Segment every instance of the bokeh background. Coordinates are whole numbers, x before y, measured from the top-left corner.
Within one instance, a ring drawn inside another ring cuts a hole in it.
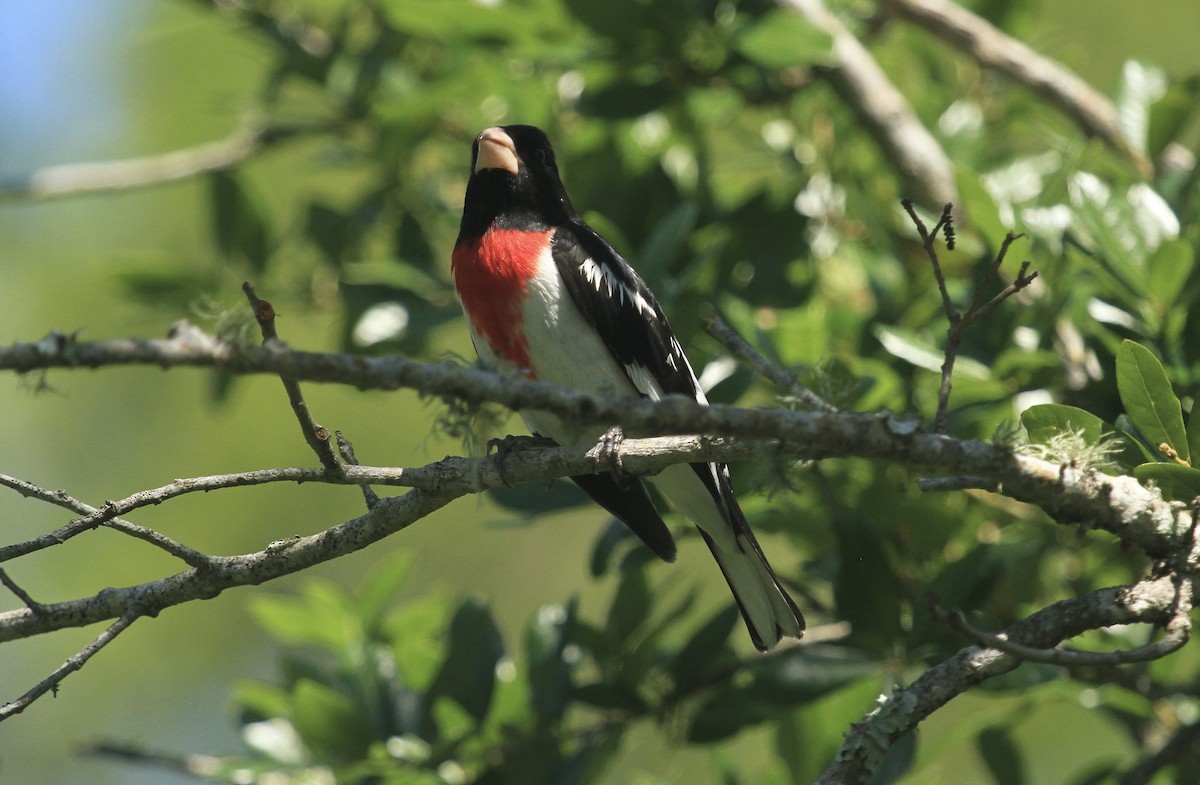
[[[127,741],[165,752],[234,751],[240,746],[228,704],[233,684],[274,676],[278,651],[246,612],[251,594],[293,590],[312,575],[348,586],[392,549],[418,555],[410,591],[486,596],[508,636],[514,636],[537,606],[583,591],[583,611],[603,606],[586,568],[587,552],[605,517],[596,509],[541,516],[533,523],[484,499],[466,498],[369,551],[265,587],[237,590],[142,621],[49,698],[0,726],[0,781],[7,783],[125,785],[186,781],[172,774],[78,755],[80,749],[100,739]],[[154,154],[225,137],[255,105],[271,58],[253,32],[202,3],[174,0],[0,0],[0,178],[19,176],[49,165]],[[276,379],[241,379],[227,389],[207,371],[131,369],[50,373],[38,392],[32,379],[0,378],[0,470],[95,503],[180,477],[311,462]],[[161,336],[176,317],[212,326],[214,315],[241,307],[237,273],[214,277],[210,183],[202,179],[134,191],[39,202],[11,200],[0,203],[0,342],[36,339],[57,328],[84,337]],[[1179,75],[1200,73],[1200,5],[1191,0],[1131,3],[1114,0],[1045,0],[1025,3],[1023,40],[1072,67],[1100,90],[1113,92],[1126,59],[1140,59]],[[136,517],[208,552],[236,553],[357,515],[362,504],[353,489],[279,486],[189,497]],[[307,393],[318,418],[347,432],[364,462],[410,466],[463,450],[433,426],[441,407],[409,393],[364,393],[309,385]],[[12,574],[36,598],[50,601],[153,578],[169,565],[157,553],[103,531],[13,565]],[[258,157],[245,178],[266,210],[283,216],[314,197],[335,201],[361,183],[363,172],[329,159],[329,151],[302,144]],[[317,274],[259,293],[277,303],[283,337],[296,347],[339,350],[346,324],[334,282]],[[15,697],[99,632],[89,628],[0,647],[3,699]],[[1058,740],[1055,756],[1123,743],[1109,728],[1077,711],[1075,699],[1064,694],[1062,712],[1042,706],[1019,731],[1029,741],[1051,732]],[[61,525],[66,517],[48,506],[0,492],[0,526],[7,542]],[[709,766],[706,752],[690,749],[650,758],[661,743],[648,734],[632,746],[640,767],[672,781]],[[669,582],[702,583],[709,606],[721,601],[722,588],[697,542],[688,542]],[[470,352],[463,325],[454,319],[428,326],[426,356]],[[448,261],[445,229],[456,221],[452,194],[431,195],[430,211],[441,215],[437,254]],[[946,781],[988,781],[977,761],[961,757]],[[922,733],[935,737],[972,711],[974,698],[966,698],[950,717],[935,719]],[[464,85],[459,117],[495,113]],[[189,299],[170,286],[155,300],[155,281],[195,276]],[[1040,782],[1058,782],[1054,760],[1034,758]],[[463,146],[461,160],[439,162],[463,181],[470,150]],[[777,566],[792,572],[799,559],[780,547]],[[752,755],[763,741],[750,735],[733,748]],[[302,232],[301,226],[277,226],[279,236]]]

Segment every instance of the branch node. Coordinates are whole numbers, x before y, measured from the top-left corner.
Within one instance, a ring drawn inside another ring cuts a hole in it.
[[[336,430],[334,433],[339,453],[346,464],[353,466],[359,465],[352,443],[346,438],[340,430]],[[380,501],[379,497],[368,484],[364,483],[359,486],[363,494],[365,503],[369,511],[374,508]]]
[[[44,606],[36,601],[23,589],[10,578],[6,571],[0,568],[0,583],[12,592],[35,616],[42,616]]]

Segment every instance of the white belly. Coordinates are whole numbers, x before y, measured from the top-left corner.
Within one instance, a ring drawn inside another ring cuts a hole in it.
[[[596,332],[585,320],[564,288],[551,253],[548,248],[539,258],[537,273],[529,282],[522,312],[524,334],[534,378],[597,395],[634,395],[638,393]],[[522,411],[521,415],[530,429],[564,444],[578,444],[594,441],[606,430],[606,426],[567,426],[554,416],[540,411]],[[485,362],[506,370],[512,370],[491,351],[486,339],[472,332],[477,351]]]
[[[540,380],[598,395],[634,395],[638,393],[596,332],[577,309],[569,293],[564,288],[554,260],[548,249],[539,259],[537,275],[530,281],[524,308],[524,328],[535,377]],[[606,430],[606,426],[566,426],[556,417],[543,412],[522,411],[522,417],[531,429],[565,444],[575,444],[594,441]]]

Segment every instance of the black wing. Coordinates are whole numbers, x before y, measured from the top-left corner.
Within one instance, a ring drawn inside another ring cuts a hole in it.
[[[676,557],[676,546],[672,535],[654,506],[642,481],[636,477],[628,476],[619,484],[611,473],[571,476],[572,480],[594,501],[630,528],[654,553],[667,562],[674,562]]]
[[[553,239],[552,252],[559,272],[572,300],[584,317],[596,330],[632,384],[645,396],[654,397],[658,394],[682,394],[697,400],[704,400],[694,374],[656,298],[637,273],[608,243],[585,224],[577,219],[559,227]]]

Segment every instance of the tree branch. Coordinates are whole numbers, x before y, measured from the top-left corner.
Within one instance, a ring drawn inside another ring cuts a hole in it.
[[[0,348],[0,368],[21,371],[59,367],[130,365],[217,367],[236,374],[269,373],[303,381],[349,384],[361,389],[410,389],[472,403],[495,402],[514,410],[537,408],[583,424],[620,425],[630,432],[654,434],[714,433],[729,437],[778,441],[790,454],[811,459],[842,457],[872,458],[961,475],[988,477],[1001,485],[1006,496],[1037,505],[1058,521],[1104,529],[1155,557],[1167,556],[1188,539],[1192,519],[1186,505],[1168,502],[1130,477],[1112,477],[1013,453],[991,444],[918,431],[914,423],[889,415],[811,412],[708,406],[675,395],[658,402],[635,398],[594,396],[548,384],[445,363],[426,365],[395,356],[377,358],[296,351],[280,345],[242,350],[183,323],[168,340],[121,340],[81,342],[57,332],[42,341]]]
[[[1009,672],[1022,663],[1019,658],[995,648],[972,645],[922,674],[916,681],[881,699],[875,708],[852,726],[832,763],[817,781],[817,785],[843,785],[865,782],[876,769],[892,743],[959,694],[987,679]],[[1121,624],[1146,623],[1161,625],[1168,623],[1175,611],[1176,587],[1171,575],[1142,581],[1131,585],[1103,589],[1057,602],[1012,625],[1003,632],[1006,639],[1028,647],[1046,649],[1089,630]]]
[[[959,201],[952,163],[933,135],[923,126],[905,97],[894,85],[866,48],[842,22],[824,6],[821,0],[779,0],[780,4],[798,11],[814,26],[832,37],[835,64],[828,72],[832,82],[862,119],[871,135],[881,147],[886,161],[898,171],[905,189],[921,204],[930,208]]]
[[[158,532],[118,517],[120,511],[113,509],[111,501],[102,508],[97,508],[72,497],[61,490],[49,490],[5,474],[0,474],[0,485],[11,488],[24,496],[35,498],[86,516],[54,531],[21,543],[0,547],[0,563],[54,545],[60,544],[79,533],[102,525],[150,543],[191,566],[199,567],[208,563],[209,557],[205,554],[180,543]]]
[[[19,714],[40,697],[51,691],[57,691],[59,684],[70,674],[77,671],[95,654],[131,625],[141,614],[131,609],[123,614],[96,638],[52,673],[17,699],[0,706],[0,721]]]
[[[594,473],[602,452],[600,445],[519,450],[505,456],[502,474],[494,459],[450,457],[422,467],[409,468],[348,465],[337,476],[315,467],[276,468],[181,479],[160,487],[144,490],[96,508],[78,502],[70,508],[90,513],[49,533],[0,548],[0,562],[8,561],[54,546],[111,522],[117,517],[191,493],[278,483],[324,483],[346,485],[378,485],[415,488],[456,497],[504,487],[514,482],[544,481],[566,476]],[[735,461],[761,454],[763,443],[694,436],[676,436],[625,440],[621,445],[623,471],[639,475],[654,474],[671,465],[701,461]],[[22,480],[0,474],[0,484],[21,490],[23,494],[47,500],[59,495]],[[202,568],[210,566],[212,557],[186,548],[186,555],[196,555],[189,564]]]
[[[0,182],[0,201],[42,199],[84,195],[160,185],[235,166],[247,160],[264,149],[297,136],[328,131],[326,126],[251,126],[240,129],[223,139],[162,154],[111,161],[50,166],[26,175],[8,178]]]
[[[1059,62],[1040,54],[1021,42],[1010,37],[970,11],[947,0],[882,0],[884,7],[898,16],[928,31],[969,55],[982,65],[995,70],[1023,85],[1064,113],[1086,133],[1099,138],[1131,161],[1142,177],[1153,177],[1153,165],[1145,154],[1133,148],[1120,129],[1116,109],[1109,99]]]
[[[342,467],[338,454],[331,443],[329,430],[315,422],[304,398],[299,383],[281,372],[280,377],[288,397],[290,405],[308,445],[315,453],[326,471],[332,475],[342,474]],[[275,325],[275,311],[269,302],[258,297],[252,284],[244,282],[242,288],[259,325],[264,346],[281,344]]]
[[[214,556],[205,568],[193,568],[158,580],[127,587],[106,589],[91,597],[41,605],[37,612],[24,608],[0,613],[0,643],[63,629],[85,626],[131,613],[150,615],[190,600],[211,598],[234,586],[256,585],[356,551],[417,521],[456,498],[453,494],[436,494],[421,490],[413,490],[403,496],[386,499],[365,515],[336,525],[313,535],[295,537],[272,543],[261,551],[235,556]]]
[[[1180,580],[1174,613],[1165,625],[1166,635],[1158,641],[1132,649],[1103,652],[1058,648],[1037,648],[1009,639],[1005,633],[993,634],[980,630],[969,624],[960,612],[944,610],[934,601],[928,605],[936,618],[982,646],[998,650],[1024,661],[1072,667],[1104,667],[1146,662],[1162,658],[1181,648],[1189,640],[1191,631],[1190,614],[1192,609],[1190,581]]]
[[[937,223],[930,231],[917,214],[911,200],[903,199],[902,205],[916,228],[932,267],[941,297],[945,314],[949,324],[942,368],[937,408],[933,424],[934,431],[945,433],[945,423],[952,386],[952,375],[958,352],[966,330],[975,322],[990,312],[1002,302],[1031,284],[1038,272],[1028,273],[1029,261],[1023,261],[1014,280],[988,301],[984,302],[984,283],[997,276],[1010,247],[1021,235],[1008,233],[989,265],[984,281],[977,284],[971,303],[965,312],[959,312],[952,302],[935,246],[939,233],[945,233],[947,249],[954,250],[954,234],[951,204],[946,204]]]
[[[758,352],[723,319],[717,316],[708,320],[705,326],[708,333],[732,352],[735,356],[778,388],[785,394],[796,399],[808,408],[832,413],[839,410],[813,391],[799,382],[793,375],[771,363]]]

